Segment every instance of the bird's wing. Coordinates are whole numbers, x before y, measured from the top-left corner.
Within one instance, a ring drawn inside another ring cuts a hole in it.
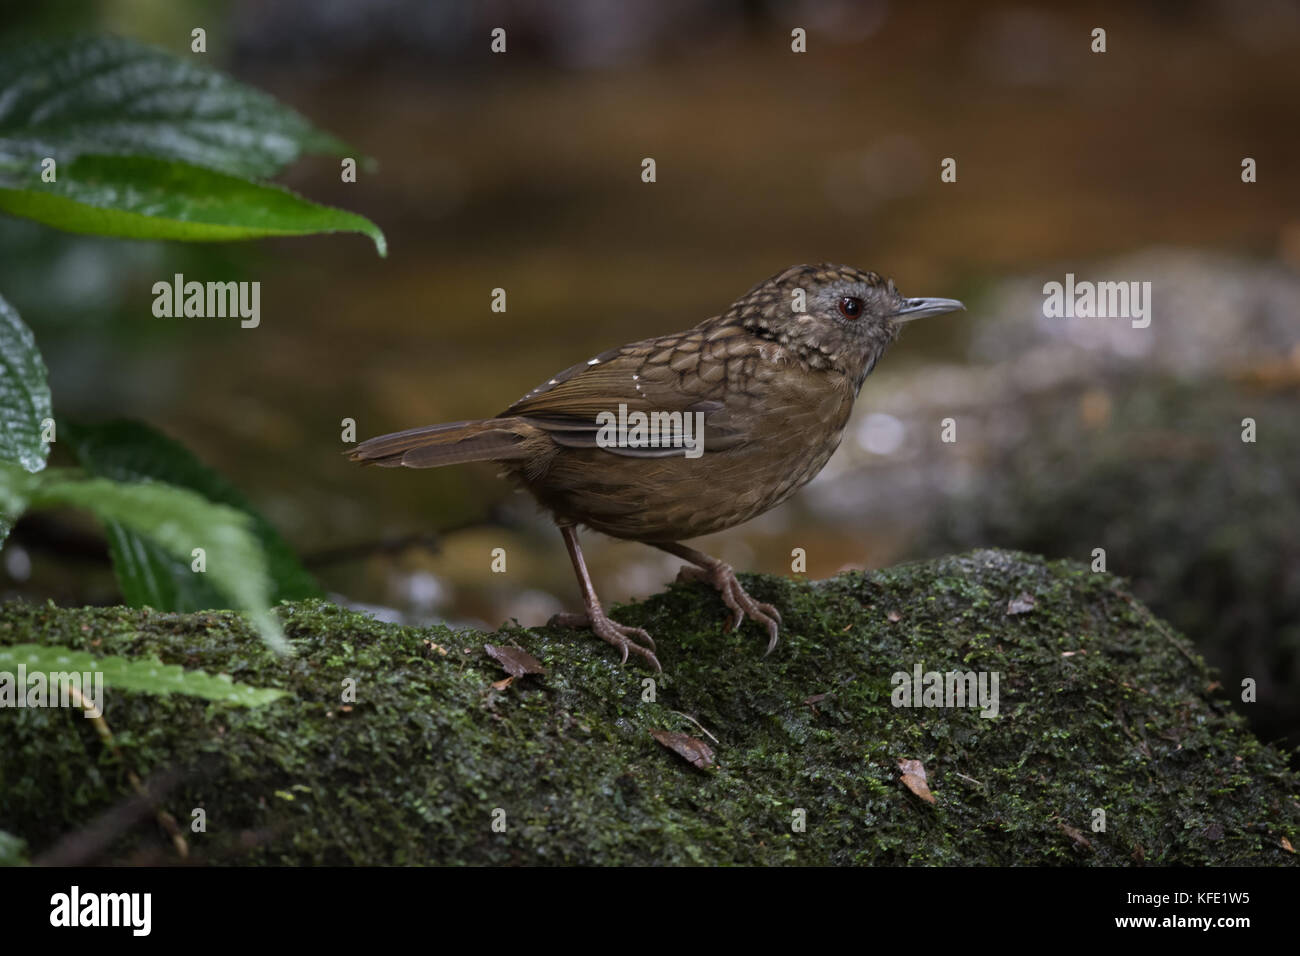
[[[731,326],[701,327],[683,333],[651,339],[612,349],[560,373],[522,397],[500,416],[518,416],[547,431],[556,443],[569,447],[601,447],[612,453],[642,457],[664,457],[683,454],[683,448],[641,448],[597,442],[600,427],[597,418],[603,411],[619,417],[621,404],[627,412],[704,414],[704,453],[724,451],[747,440],[741,418],[727,404],[729,368],[734,381],[747,357],[752,362],[756,348],[743,329]]]

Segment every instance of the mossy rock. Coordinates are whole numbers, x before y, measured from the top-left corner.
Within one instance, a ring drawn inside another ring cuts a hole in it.
[[[1035,441],[1018,442],[990,459],[970,491],[936,503],[926,552],[941,553],[989,545],[1087,561],[1095,548],[1105,548],[1108,570],[1130,578],[1135,595],[1191,639],[1229,686],[1249,677],[1257,685],[1257,703],[1238,707],[1261,737],[1290,748],[1300,745],[1300,494],[1300,424],[1294,393],[1270,393],[1224,383],[1213,386],[1140,379],[1112,385],[1105,393],[1111,409],[1105,424],[1090,430],[1067,409],[1078,396],[1033,406]],[[1258,441],[1242,442],[1242,420],[1250,416],[1258,423]]]
[[[737,864],[1293,864],[1300,839],[1300,781],[1277,750],[1258,742],[1215,690],[1205,663],[1112,577],[1014,552],[981,552],[815,582],[749,577],[751,592],[784,611],[783,642],[764,658],[765,635],[753,624],[725,633],[723,605],[703,584],[681,585],[615,615],[656,635],[665,675],[619,664],[611,648],[582,633],[553,627],[483,634],[388,625],[323,601],[284,604],[280,612],[296,656],[276,660],[239,616],[7,604],[0,608],[0,643],[38,642],[163,660],[294,695],[253,709],[189,698],[109,691],[105,714],[122,756],[113,756],[78,711],[0,710],[0,829],[24,839],[34,860],[130,798],[129,773],[172,782],[162,804],[186,827],[196,806],[206,810],[206,833],[186,833],[194,860],[216,863]],[[922,670],[999,672],[999,713],[983,718],[978,709],[893,707],[894,673]],[[115,834],[95,861],[161,862],[174,858],[170,843],[148,814]],[[543,661],[548,673],[493,687],[505,677],[483,644],[518,644]],[[655,741],[652,729],[684,732],[710,743],[717,765],[702,771]],[[922,762],[934,803],[916,796],[899,778],[902,759]],[[346,680],[355,680],[356,703],[340,702]],[[505,832],[493,831],[494,811],[504,811]]]

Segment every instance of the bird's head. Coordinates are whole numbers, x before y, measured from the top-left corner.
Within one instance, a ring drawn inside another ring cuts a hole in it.
[[[723,315],[724,320],[740,322],[756,334],[786,347],[815,368],[835,368],[850,376],[858,387],[888,345],[897,337],[902,325],[915,319],[965,309],[960,301],[942,298],[907,298],[897,291],[892,280],[848,266],[826,263],[793,266],[755,286]]]

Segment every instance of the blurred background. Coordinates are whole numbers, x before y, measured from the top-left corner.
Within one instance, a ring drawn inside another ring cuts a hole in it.
[[[561,369],[613,345],[685,328],[721,310],[757,281],[797,262],[840,261],[892,275],[904,294],[963,298],[969,311],[912,325],[863,388],[855,421],[827,470],[785,507],[697,545],[743,570],[790,574],[792,548],[805,548],[810,578],[982,546],[1009,546],[1088,563],[1104,547],[1108,570],[1131,578],[1134,593],[1198,642],[1233,699],[1244,676],[1259,682],[1259,703],[1243,709],[1265,738],[1300,744],[1300,77],[1300,5],[1291,1],[1086,4],[569,0],[559,3],[422,0],[113,0],[55,1],[0,11],[3,33],[111,30],[189,56],[190,30],[208,30],[208,64],[273,94],[376,161],[354,184],[340,183],[337,160],[305,159],[282,180],[317,200],[366,214],[386,231],[392,252],[382,261],[359,235],[192,247],[82,238],[0,218],[0,288],[37,333],[61,417],[139,417],[178,439],[235,482],[291,541],[330,593],[398,621],[533,625],[579,604],[570,566],[553,526],[486,465],[418,472],[358,469],[341,457],[341,420],[356,419],[359,439],[416,425],[492,415]],[[24,519],[4,554],[0,592],[63,603],[119,601],[94,523],[70,516]],[[177,271],[189,278],[262,281],[262,324],[153,318],[151,284]],[[1042,284],[1077,278],[1153,283],[1153,323],[1140,331],[1121,319],[1044,319]],[[660,591],[679,563],[647,547],[588,536],[586,549],[600,595],[609,603]],[[507,55],[489,53],[492,28],[507,29]],[[1258,161],[1258,183],[1241,182],[1242,158]],[[806,29],[808,53],[791,53],[792,28]],[[490,573],[495,547],[507,549],[508,573]],[[942,158],[957,159],[957,182],[940,182]],[[657,160],[657,183],[641,183],[642,158]],[[957,442],[938,441],[945,417],[957,419]],[[1107,53],[1091,53],[1093,28],[1106,29]],[[508,312],[489,310],[495,287],[507,290]],[[1245,417],[1257,421],[1257,442],[1240,440]]]

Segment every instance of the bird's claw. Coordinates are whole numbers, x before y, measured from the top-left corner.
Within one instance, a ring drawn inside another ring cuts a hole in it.
[[[618,624],[600,611],[593,615],[589,613],[563,613],[554,615],[548,623],[555,625],[590,629],[595,635],[621,650],[621,664],[626,664],[630,652],[645,659],[658,672],[662,672],[662,668],[655,654],[655,642],[645,629]]]
[[[779,626],[783,620],[778,609],[772,605],[754,600],[742,587],[734,571],[729,565],[720,562],[711,568],[683,567],[679,573],[679,580],[699,580],[708,583],[718,591],[724,603],[736,616],[727,622],[726,630],[738,629],[746,617],[766,627],[769,635],[769,641],[765,654],[770,654],[778,642]]]

